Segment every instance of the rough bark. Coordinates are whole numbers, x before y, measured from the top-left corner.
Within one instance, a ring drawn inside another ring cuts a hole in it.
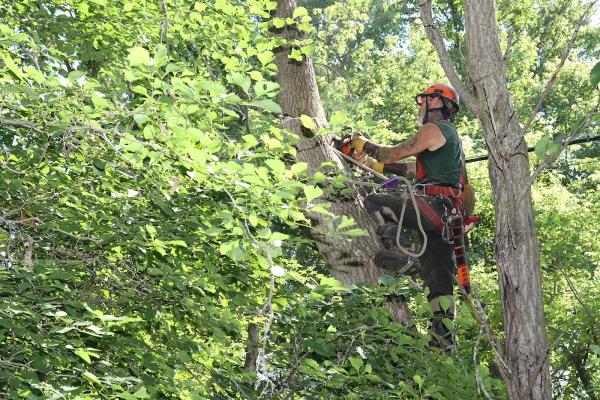
[[[258,359],[260,343],[259,342],[259,331],[257,323],[249,323],[247,330],[248,336],[246,350],[244,369],[251,372],[256,372],[257,368],[257,359]]]
[[[315,138],[305,137],[298,117],[303,114],[312,117],[320,128],[328,125],[321,102],[311,59],[307,56],[300,62],[287,58],[291,48],[284,45],[277,50],[275,62],[278,68],[277,77],[281,87],[277,100],[284,113],[291,117],[283,122],[282,126],[296,132],[301,138],[298,145],[297,160],[308,163],[310,173],[316,172],[323,162],[335,162],[342,168],[347,168],[330,147],[330,138],[320,136]],[[343,199],[332,198],[327,200],[331,203],[330,211],[335,215],[353,217],[359,227],[365,229],[369,235],[365,237],[346,239],[337,239],[323,234],[326,217],[316,213],[309,215],[313,224],[313,232],[318,250],[329,267],[332,275],[345,284],[368,283],[376,283],[379,277],[390,273],[376,267],[373,262],[375,252],[384,246],[377,238],[375,223],[364,210],[362,202],[363,197],[358,190],[355,197]],[[282,18],[291,17],[296,6],[296,0],[279,0],[274,16]],[[408,312],[405,303],[395,301],[387,304],[395,321],[407,320]],[[302,39],[302,34],[292,26],[288,25],[275,33],[287,39]]]
[[[431,6],[429,2],[422,4],[422,17],[429,37],[436,49],[448,76],[466,102],[468,108],[478,116],[489,150],[489,174],[493,189],[496,223],[496,257],[503,310],[505,337],[505,354],[508,370],[504,370],[505,381],[510,399],[551,399],[551,384],[547,356],[548,348],[543,307],[539,250],[534,221],[530,187],[530,171],[526,144],[508,92],[499,40],[494,0],[465,0],[464,4],[467,56],[467,69],[470,80],[470,91],[461,85],[446,52],[439,44],[443,43],[431,17]]]

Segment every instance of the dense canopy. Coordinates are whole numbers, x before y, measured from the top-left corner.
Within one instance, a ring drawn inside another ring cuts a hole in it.
[[[312,60],[329,127],[318,130],[310,116],[298,116],[306,131],[319,137],[357,130],[379,142],[393,144],[409,137],[418,127],[414,96],[431,82],[449,81],[425,32],[417,4],[396,0],[301,1],[291,18],[273,18],[276,0],[19,0],[0,3],[0,398],[55,399],[252,399],[425,399],[506,398],[492,344],[468,303],[461,300],[454,325],[458,340],[457,352],[450,356],[428,346],[427,320],[431,313],[424,294],[404,276],[381,275],[377,281],[348,285],[336,279],[314,244],[314,215],[322,215],[321,234],[346,245],[368,234],[347,216],[331,213],[330,205],[354,197],[356,189],[347,180],[361,175],[338,169],[339,159],[321,165],[316,173],[297,158],[299,135],[281,126],[275,53],[286,47],[293,62]],[[535,149],[529,159],[532,171],[544,164],[532,186],[553,397],[598,399],[600,395],[600,240],[599,142],[561,146],[566,137],[593,138],[599,135],[600,27],[597,10],[580,1],[520,0],[497,2],[498,25],[506,78],[517,118],[524,125],[541,96],[545,96],[524,140]],[[475,213],[483,218],[469,236],[475,302],[485,308],[485,325],[503,342],[503,322],[495,247],[494,197],[485,161],[466,164],[478,199]],[[465,23],[461,1],[434,1],[434,18],[462,82],[477,80],[464,69]],[[468,158],[489,151],[477,117],[465,107],[455,120]],[[405,298],[412,319],[400,322],[392,318],[387,300]],[[274,33],[293,26],[307,36],[289,44]],[[543,93],[548,81],[555,81],[547,95]]]

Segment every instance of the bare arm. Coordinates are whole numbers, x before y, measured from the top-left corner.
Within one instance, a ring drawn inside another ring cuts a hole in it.
[[[377,151],[376,158],[380,161],[386,164],[390,164],[407,157],[415,155],[428,149],[433,151],[444,145],[446,141],[444,136],[436,125],[432,123],[427,123],[421,127],[417,133],[412,137],[394,146],[381,146]]]

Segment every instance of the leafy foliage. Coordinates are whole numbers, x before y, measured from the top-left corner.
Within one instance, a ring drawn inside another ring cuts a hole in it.
[[[398,1],[307,2],[292,21],[268,20],[276,2],[265,0],[199,2],[183,0],[159,2],[27,0],[0,4],[0,242],[0,398],[124,398],[228,399],[233,398],[477,398],[476,374],[495,399],[505,393],[494,373],[494,356],[466,306],[460,305],[456,325],[461,346],[453,358],[429,348],[426,321],[431,313],[422,294],[408,288],[405,280],[383,276],[380,286],[347,288],[328,276],[307,235],[306,209],[327,214],[326,205],[314,201],[329,191],[322,172],[307,177],[306,164],[294,163],[296,136],[278,128],[274,52],[281,43],[269,36],[269,29],[313,21],[313,45],[300,48],[299,58],[315,53],[322,92],[334,129],[352,125],[383,141],[396,142],[417,128],[413,95],[431,80],[444,79],[409,5]],[[598,286],[595,282],[600,254],[594,235],[600,223],[594,209],[598,202],[597,146],[587,145],[572,151],[538,182],[535,194],[547,292],[547,314],[552,336],[563,338],[551,354],[557,396],[583,396],[598,383]],[[526,115],[556,59],[568,25],[560,16],[550,22],[561,26],[539,33],[544,20],[530,14],[526,3],[501,3],[503,23],[522,34],[513,47],[507,70],[520,115]],[[583,31],[573,63],[561,73],[557,90],[548,98],[528,140],[545,140],[540,156],[585,113],[598,92],[588,90],[597,75],[587,60],[594,58],[594,27]],[[493,258],[493,218],[491,193],[481,164],[469,171],[479,190],[478,212],[485,217],[471,243],[471,259],[492,326],[498,331],[501,321]],[[409,297],[414,319],[406,325],[392,324],[383,300],[396,296]],[[457,122],[468,152],[486,149],[471,116],[465,112]],[[362,233],[344,216],[329,233],[342,241]],[[260,348],[258,371],[244,367],[246,353],[253,346]],[[461,28],[460,19],[443,19],[444,33]],[[540,2],[547,19],[555,6]],[[302,122],[309,130],[315,122],[303,115]],[[248,333],[259,327],[257,344]],[[575,5],[563,18],[577,14]],[[594,124],[585,133],[598,132]]]

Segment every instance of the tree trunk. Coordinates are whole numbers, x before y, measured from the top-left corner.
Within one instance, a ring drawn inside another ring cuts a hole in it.
[[[310,173],[314,174],[320,167],[323,162],[334,162],[347,171],[348,167],[334,152],[329,145],[331,138],[322,136],[313,139],[305,136],[302,131],[302,127],[298,117],[303,114],[312,117],[320,128],[328,125],[321,102],[311,59],[305,56],[301,62],[288,58],[290,47],[285,45],[276,50],[275,64],[279,67],[277,77],[281,87],[277,100],[284,113],[291,117],[283,122],[281,126],[296,132],[301,138],[298,146],[297,159],[308,164]],[[329,267],[333,276],[345,284],[354,284],[363,282],[376,284],[379,277],[389,272],[378,268],[373,264],[374,254],[383,246],[377,237],[375,223],[363,209],[363,195],[357,189],[356,196],[344,199],[336,198],[326,199],[331,202],[330,211],[337,216],[353,217],[359,227],[367,230],[368,236],[358,238],[344,239],[333,238],[319,232],[327,232],[325,225],[327,216],[313,212],[309,216],[313,224],[313,232],[318,250]],[[279,0],[274,17],[291,18],[296,7],[296,0]],[[396,301],[387,303],[395,321],[408,319],[408,311],[405,304]],[[303,35],[296,29],[295,25],[288,25],[274,32],[287,40],[296,39],[301,40]]]
[[[509,370],[504,373],[509,399],[551,399],[551,385],[547,355],[548,349],[543,308],[539,251],[533,216],[533,209],[529,182],[530,174],[527,147],[508,92],[499,40],[494,0],[464,0],[467,54],[467,66],[472,92],[463,88],[444,50],[440,45],[439,34],[433,24],[430,4],[423,5],[422,14],[428,35],[435,47],[453,84],[461,88],[460,95],[465,98],[468,108],[476,114],[481,124],[489,150],[489,174],[493,189],[496,220],[496,253],[500,290],[503,307],[506,362]]]

